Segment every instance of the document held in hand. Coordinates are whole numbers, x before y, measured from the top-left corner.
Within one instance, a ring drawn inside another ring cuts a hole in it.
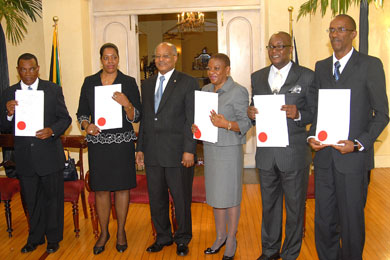
[[[95,125],[99,127],[102,130],[121,128],[123,123],[122,120],[122,106],[112,98],[115,91],[122,92],[121,84],[113,84],[115,85],[95,86]]]
[[[36,132],[44,128],[44,91],[40,90],[35,91],[29,90],[16,90],[15,95],[15,100],[19,103],[15,108],[15,136],[36,136]]]
[[[285,104],[285,95],[279,94],[281,95],[256,95],[253,97],[254,101],[254,106],[258,109],[258,114],[256,114],[256,131],[257,147],[285,147],[289,145],[289,141],[287,124],[286,111],[281,111],[281,107]]]
[[[316,132],[316,140],[317,140],[324,144],[337,144],[338,141],[343,140],[348,140],[350,119],[350,107],[351,89],[320,89],[318,99],[318,108]]]
[[[210,119],[210,113],[213,109],[218,115],[218,93],[201,91],[195,91],[195,107],[194,124],[198,126],[198,131],[194,133],[194,139],[215,143],[218,141],[218,128],[213,125]]]

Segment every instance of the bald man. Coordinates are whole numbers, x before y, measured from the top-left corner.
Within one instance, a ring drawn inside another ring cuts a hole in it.
[[[314,78],[314,72],[289,61],[293,50],[291,36],[285,32],[278,32],[271,36],[267,48],[271,65],[252,74],[252,95],[285,94],[285,105],[281,106],[281,111],[286,111],[289,139],[289,147],[258,147],[256,153],[256,166],[259,170],[263,212],[262,217],[262,255],[257,259],[262,260],[280,259],[297,259],[301,249],[305,203],[311,154],[310,149],[306,141],[307,136],[306,125],[310,124],[314,116],[315,92],[312,85]],[[286,217],[285,239],[281,249],[283,206],[283,197],[285,197]],[[257,110],[252,104],[248,109],[248,117],[254,121]]]
[[[155,60],[158,70],[158,74],[145,80],[141,86],[142,98],[142,115],[136,151],[136,161],[138,165],[145,165],[148,187],[151,215],[157,233],[156,242],[147,248],[147,252],[157,252],[162,250],[164,246],[170,246],[174,241],[177,245],[177,255],[184,256],[189,253],[188,244],[192,237],[191,205],[192,195],[192,185],[194,173],[194,159],[196,148],[196,142],[193,138],[191,128],[194,118],[194,91],[200,88],[195,78],[175,70],[175,66],[177,59],[177,49],[172,43],[162,42],[155,48]],[[171,230],[171,224],[169,218],[169,196],[168,189],[173,198],[178,228],[173,236]]]

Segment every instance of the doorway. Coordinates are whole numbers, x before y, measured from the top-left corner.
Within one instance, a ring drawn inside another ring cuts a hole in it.
[[[207,12],[202,14],[204,15],[204,25],[191,31],[182,32],[178,20],[182,15],[177,13],[142,15],[138,15],[139,43],[140,77],[141,81],[155,73],[155,66],[153,60],[154,49],[161,41],[170,42],[176,46],[178,53],[178,59],[176,65],[176,69],[192,76],[197,79],[201,87],[208,81],[206,70],[207,61],[201,58],[209,56],[218,52],[217,12]]]

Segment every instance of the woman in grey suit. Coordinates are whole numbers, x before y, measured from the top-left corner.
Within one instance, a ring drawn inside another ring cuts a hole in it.
[[[218,93],[218,115],[215,111],[211,111],[210,118],[214,126],[218,127],[218,142],[214,143],[204,142],[206,198],[208,204],[214,208],[214,213],[217,237],[213,245],[204,251],[205,254],[213,254],[218,253],[222,246],[226,245],[223,259],[233,259],[237,245],[236,236],[240,213],[240,206],[242,195],[242,180],[243,158],[242,144],[246,142],[245,134],[251,128],[251,123],[246,113],[249,101],[249,96],[246,88],[238,84],[229,76],[230,72],[230,60],[227,55],[218,53],[212,56],[208,64],[208,76],[211,83],[203,87],[202,91],[213,92]],[[192,129],[194,134],[197,130],[197,126],[193,124]],[[225,229],[227,224],[228,230]]]

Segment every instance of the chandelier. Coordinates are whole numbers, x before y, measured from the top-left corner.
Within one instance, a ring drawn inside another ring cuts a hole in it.
[[[204,29],[204,14],[201,12],[181,12],[183,13],[177,15],[178,20],[177,23],[179,32],[183,33],[186,32],[202,32]]]

